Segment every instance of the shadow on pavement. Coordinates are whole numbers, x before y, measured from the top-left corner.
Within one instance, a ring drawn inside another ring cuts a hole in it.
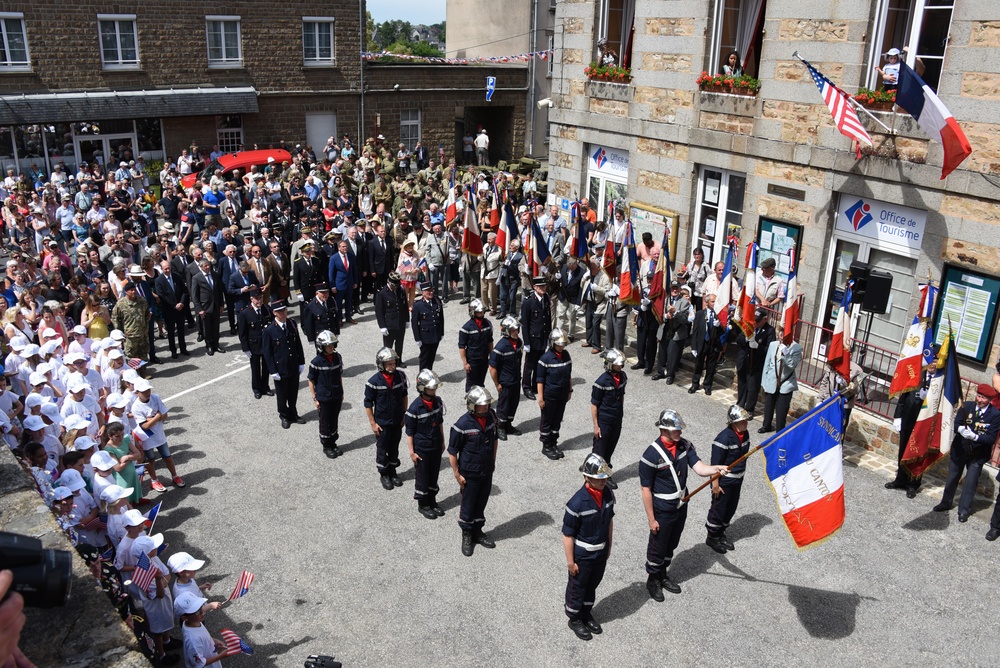
[[[759,513],[750,513],[738,517],[732,522],[730,526],[726,531],[726,535],[732,540],[749,538],[758,535],[763,528],[773,524],[773,520],[771,518]]]
[[[942,531],[948,528],[950,524],[950,513],[941,513],[930,511],[904,524],[902,528],[913,531]]]
[[[493,528],[490,533],[494,540],[498,542],[524,537],[538,528],[554,524],[554,518],[548,513],[536,510],[524,513],[505,522]]]
[[[540,422],[540,416],[535,417],[515,425],[523,433],[522,437],[531,436],[531,432],[536,432],[533,436],[537,439],[537,431],[539,430]],[[534,403],[524,399],[522,399],[522,403]]]
[[[616,483],[620,485],[625,481],[638,477],[639,466],[639,462],[637,461],[622,468],[614,470],[613,478]]]
[[[465,380],[466,375],[464,369],[460,369],[440,376],[441,382],[454,383]]]
[[[590,449],[593,445],[594,439],[592,432],[587,432],[577,435],[558,445],[563,450],[576,450],[586,448]]]
[[[367,434],[345,444],[338,444],[339,449],[345,454],[348,452],[355,450],[362,449],[369,445],[374,445],[374,434]]]
[[[633,582],[603,598],[598,594],[598,599],[593,610],[593,617],[601,624],[627,618],[639,610],[649,598],[644,582]]]
[[[345,377],[352,377],[367,370],[374,372],[374,364],[360,364],[349,367],[343,369],[342,374]]]
[[[191,364],[178,364],[180,365],[162,366],[157,367],[152,376],[153,380],[172,377],[198,369],[197,365]]]
[[[789,589],[789,602],[795,607],[799,620],[803,627],[812,637],[827,639],[843,639],[853,634],[855,630],[857,609],[862,599],[858,594],[823,590],[791,585]]]

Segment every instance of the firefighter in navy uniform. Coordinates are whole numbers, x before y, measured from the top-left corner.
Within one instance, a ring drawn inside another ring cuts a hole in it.
[[[255,399],[260,399],[262,395],[273,396],[273,391],[269,388],[267,367],[262,354],[262,339],[263,331],[272,320],[272,315],[269,309],[263,305],[262,293],[259,286],[252,286],[249,292],[250,298],[250,306],[239,313],[237,317],[237,331],[242,351],[249,359],[251,370],[251,378],[252,388]]]
[[[519,337],[520,324],[516,318],[508,315],[501,320],[500,327],[501,338],[494,347],[489,360],[491,378],[498,392],[497,410],[498,432],[498,440],[507,440],[507,435],[522,435],[512,424],[520,399],[519,385],[521,378],[521,363],[523,352],[523,344]]]
[[[418,502],[418,510],[425,518],[433,520],[446,513],[437,505],[436,496],[439,490],[438,482],[440,465],[445,446],[443,423],[444,411],[443,401],[435,394],[440,385],[440,378],[431,369],[421,369],[416,378],[416,387],[419,395],[410,405],[405,414],[405,430],[410,457],[415,467],[415,484],[414,497]]]
[[[493,330],[491,322],[485,317],[486,306],[480,299],[476,298],[471,300],[468,308],[471,319],[459,330],[458,341],[458,346],[464,369],[466,373],[466,393],[474,386],[483,386],[489,366],[489,362],[493,347]]]
[[[745,460],[731,467],[734,462],[748,453],[751,446],[748,430],[748,422],[753,418],[745,409],[737,405],[728,408],[727,417],[728,426],[717,435],[712,445],[711,464],[729,467],[729,473],[712,481],[712,500],[706,521],[707,536],[705,544],[718,553],[723,554],[730,550],[734,550],[734,545],[725,533],[738,507],[746,464]]]
[[[383,488],[387,490],[402,486],[402,481],[397,474],[397,469],[400,465],[399,456],[399,448],[407,405],[408,385],[406,375],[397,369],[398,357],[391,348],[383,347],[376,353],[376,362],[377,372],[366,382],[364,404],[372,430],[376,437],[376,464]]]
[[[271,302],[272,321],[265,329],[262,336],[262,354],[274,383],[278,411],[282,428],[289,429],[291,421],[303,425],[306,421],[299,416],[296,405],[299,387],[299,379],[304,369],[305,363],[303,348],[295,321],[287,316],[287,306],[283,299]]]
[[[320,439],[324,454],[331,459],[343,454],[337,446],[339,435],[339,417],[343,403],[344,391],[342,379],[343,364],[341,355],[336,351],[338,340],[336,334],[325,329],[317,335],[315,342],[317,354],[310,363],[307,376],[314,403],[318,411]]]
[[[493,399],[484,387],[473,386],[465,396],[467,411],[456,422],[450,432],[448,451],[451,468],[461,489],[461,504],[458,523],[462,531],[461,551],[466,557],[472,556],[475,544],[491,549],[495,547],[495,542],[483,533],[485,509],[490,495],[498,445],[496,413],[490,408]]]
[[[605,371],[592,386],[591,403],[591,413],[594,429],[593,452],[601,456],[610,469],[611,460],[621,435],[624,413],[624,398],[627,381],[627,376],[623,370],[626,360],[625,355],[613,348],[606,351],[604,361]],[[613,489],[617,489],[617,484],[609,477],[607,485]]]
[[[557,328],[552,330],[550,336],[551,348],[542,355],[537,364],[537,400],[541,410],[540,427],[540,439],[542,443],[542,454],[553,460],[561,459],[565,455],[557,446],[566,405],[572,394],[572,363],[569,351],[565,349],[569,342],[563,331]]]
[[[340,316],[335,300],[330,298],[330,290],[328,284],[324,282],[315,285],[315,298],[304,305],[302,315],[302,329],[310,343],[314,342],[319,332],[329,331],[336,335],[340,334],[341,325]]]
[[[375,310],[376,318],[383,340],[383,346],[394,349],[397,356],[400,360],[397,365],[401,369],[407,366],[401,361],[406,327],[409,316],[409,309],[406,295],[401,287],[400,276],[398,272],[392,271],[388,276],[386,285],[375,295]]]
[[[550,299],[546,293],[547,283],[544,277],[539,276],[532,279],[533,293],[522,300],[520,323],[525,334],[524,341],[524,368],[522,378],[522,386],[525,397],[532,400],[536,400],[537,369],[539,360],[545,351],[552,326]]]
[[[432,370],[438,346],[444,335],[444,319],[443,306],[439,298],[435,296],[433,286],[429,281],[421,282],[422,299],[415,301],[411,310],[411,322],[414,338],[420,350],[419,355],[419,370]]]
[[[686,425],[678,413],[670,409],[662,411],[656,424],[660,432],[659,438],[647,447],[639,462],[639,478],[643,503],[650,530],[646,554],[647,590],[650,597],[659,602],[664,601],[663,588],[672,593],[680,593],[681,589],[666,573],[684,528],[688,505],[681,500],[687,495],[686,484],[689,469],[705,478],[717,473],[726,474],[729,470],[723,466],[710,466],[701,461],[691,442],[681,436]]]
[[[565,595],[565,611],[569,619],[568,625],[581,640],[590,640],[593,634],[602,634],[602,626],[591,616],[596,596],[596,590],[603,578],[612,542],[615,493],[605,485],[610,479],[610,470],[605,461],[597,454],[590,452],[580,470],[584,476],[584,484],[567,503],[562,527],[563,541],[568,570],[568,579]]]

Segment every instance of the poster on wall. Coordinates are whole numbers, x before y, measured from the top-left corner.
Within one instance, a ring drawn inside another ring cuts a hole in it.
[[[758,263],[770,258],[774,259],[776,263],[776,273],[787,282],[790,265],[788,251],[794,248],[796,252],[796,257],[800,258],[800,250],[801,226],[761,217],[759,221],[758,246],[759,244]]]
[[[669,225],[670,235],[669,248],[671,261],[676,263],[676,240],[678,232],[679,215],[673,211],[662,209],[638,202],[631,202],[629,210],[629,218],[633,224],[635,240],[637,245],[641,242],[643,232],[651,233],[655,244],[659,244],[662,240],[664,227]]]
[[[1000,278],[951,265],[944,266],[936,323],[935,343],[941,344],[949,332],[949,323],[955,337],[956,351],[960,356],[981,363],[987,363],[996,327],[998,298],[1000,300]]]

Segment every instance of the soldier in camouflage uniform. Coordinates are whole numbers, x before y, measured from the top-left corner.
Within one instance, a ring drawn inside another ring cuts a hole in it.
[[[125,334],[124,351],[126,358],[130,359],[135,358],[148,361],[149,351],[148,327],[150,314],[147,302],[137,294],[135,282],[129,281],[123,286],[126,295],[116,303],[112,313],[112,322],[115,328],[120,330]]]

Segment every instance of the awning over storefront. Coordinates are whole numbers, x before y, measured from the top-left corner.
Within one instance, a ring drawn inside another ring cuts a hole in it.
[[[0,96],[0,125],[65,122],[101,119],[120,119],[212,115],[223,115],[258,112],[257,93],[253,87],[208,87],[202,88],[167,89],[129,91],[65,92]]]

